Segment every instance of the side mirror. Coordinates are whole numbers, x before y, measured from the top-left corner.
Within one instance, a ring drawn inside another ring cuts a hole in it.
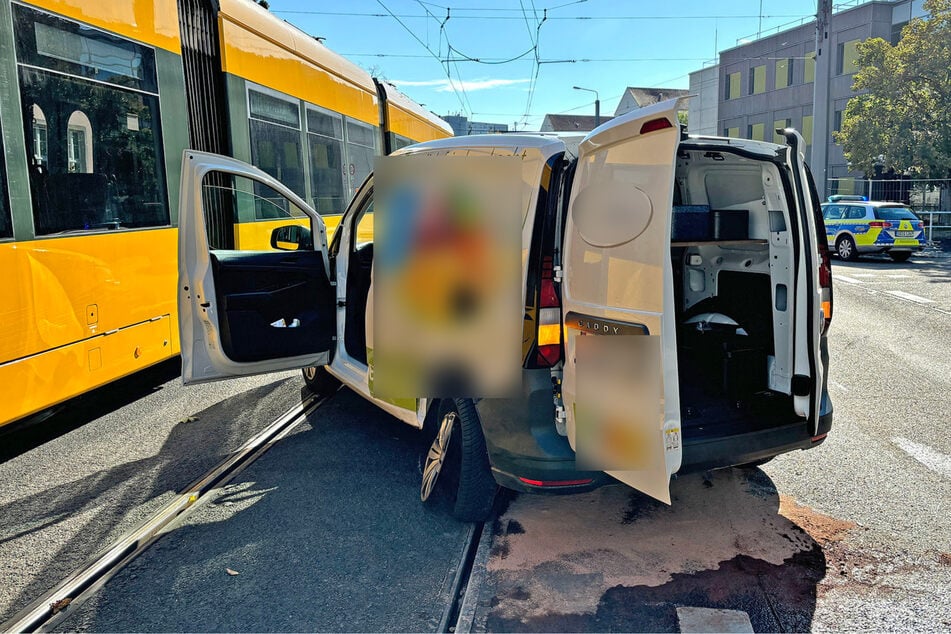
[[[274,229],[271,234],[270,244],[273,249],[280,250],[294,251],[301,250],[313,250],[313,242],[311,230],[306,227],[298,225],[286,225]]]

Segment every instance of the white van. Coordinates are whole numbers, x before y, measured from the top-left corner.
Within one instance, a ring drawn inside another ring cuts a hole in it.
[[[460,520],[482,520],[489,512],[498,486],[533,492],[576,492],[619,481],[669,503],[669,480],[674,473],[762,463],[781,453],[817,446],[831,429],[832,405],[826,388],[828,363],[826,336],[832,314],[831,271],[818,198],[802,156],[803,140],[795,130],[783,130],[787,144],[683,136],[677,122],[678,102],[669,100],[611,120],[574,144],[552,135],[512,134],[452,138],[408,147],[396,153],[410,158],[467,155],[517,157],[532,191],[523,205],[521,281],[525,313],[512,316],[525,326],[519,392],[504,398],[419,398],[394,402],[374,397],[367,345],[373,288],[373,241],[365,226],[374,206],[374,178],[372,174],[353,199],[328,247],[323,221],[300,197],[260,170],[230,158],[186,151],[180,203],[179,312],[185,384],[301,367],[311,388],[325,392],[339,381],[405,423],[421,429],[432,442],[423,469],[420,497],[446,496]],[[275,229],[271,251],[243,252],[209,248],[203,209],[222,202],[221,183],[253,180],[243,193],[301,218],[303,226]],[[624,445],[635,457],[628,465],[581,458],[579,445],[587,432],[584,411],[608,411],[607,402],[635,422],[618,424],[602,437],[608,450]],[[641,380],[657,388],[643,390],[620,365],[637,356]]]

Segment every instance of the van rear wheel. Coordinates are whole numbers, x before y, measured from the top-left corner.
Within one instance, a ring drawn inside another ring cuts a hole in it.
[[[340,381],[328,373],[325,368],[321,366],[304,368],[302,372],[305,383],[312,393],[321,397],[328,397],[337,391],[341,385]]]
[[[481,522],[487,519],[491,511],[498,488],[491,471],[484,435],[474,404],[469,399],[445,399],[440,402],[435,428],[431,433],[432,442],[423,458],[420,495],[423,502],[429,504],[447,503],[451,513],[455,518],[465,522]]]

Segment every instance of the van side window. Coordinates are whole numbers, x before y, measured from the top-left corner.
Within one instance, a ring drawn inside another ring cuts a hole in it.
[[[74,231],[150,227],[170,224],[165,179],[155,55],[153,49],[19,4],[13,6],[19,80],[27,146],[35,230],[37,236]]]

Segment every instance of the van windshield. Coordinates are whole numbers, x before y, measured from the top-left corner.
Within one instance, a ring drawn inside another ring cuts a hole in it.
[[[903,207],[879,207],[875,209],[875,217],[880,220],[918,220],[917,216],[908,209]]]

